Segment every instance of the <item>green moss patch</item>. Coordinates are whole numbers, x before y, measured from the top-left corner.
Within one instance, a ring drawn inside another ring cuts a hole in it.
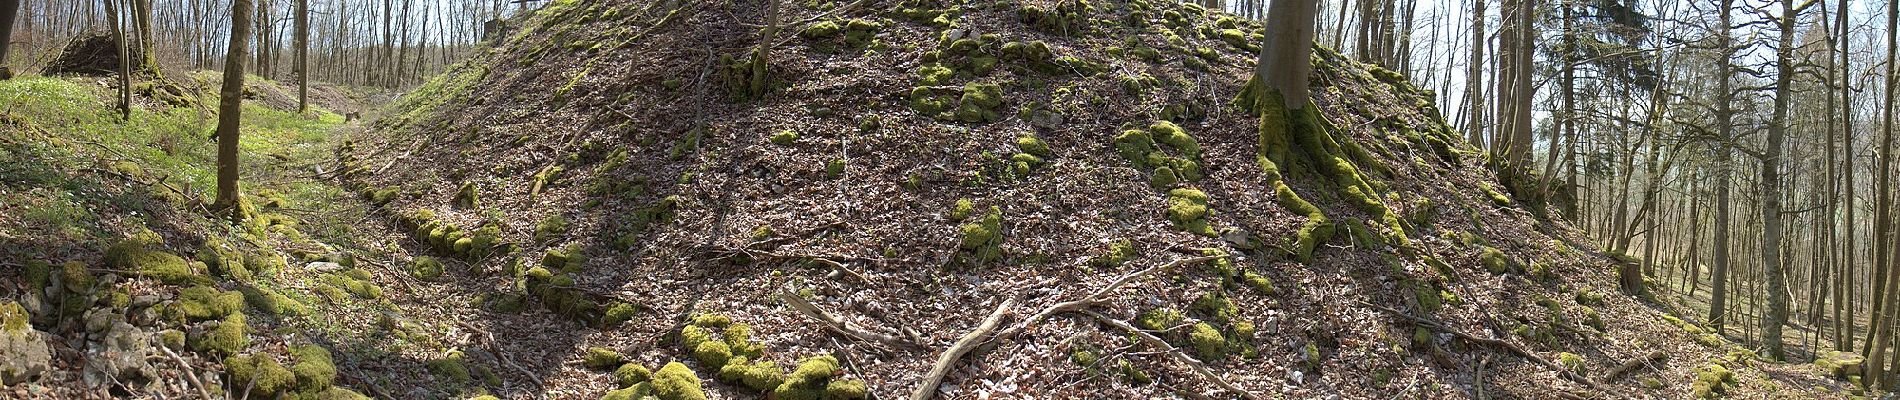
[[[248,327],[244,314],[238,313],[233,313],[222,320],[213,328],[199,335],[192,345],[194,350],[220,355],[233,355],[249,346]]]
[[[274,358],[267,354],[255,354],[229,357],[225,362],[225,366],[227,378],[234,388],[241,389],[247,387],[251,388],[247,396],[251,398],[272,398],[291,389],[297,382],[297,378],[291,370],[284,367]]]
[[[1003,218],[999,207],[991,206],[990,211],[979,220],[966,223],[959,227],[961,234],[958,259],[965,265],[978,265],[993,262],[1001,259],[1003,254],[1001,247],[1003,240]]]
[[[1218,235],[1206,219],[1211,213],[1208,207],[1208,196],[1200,190],[1191,188],[1176,188],[1169,192],[1167,216],[1177,229],[1204,236],[1213,237]]]

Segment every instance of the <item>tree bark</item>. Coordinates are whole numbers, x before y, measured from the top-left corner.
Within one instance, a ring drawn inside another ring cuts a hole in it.
[[[225,212],[233,219],[241,219],[245,217],[239,203],[238,177],[239,173],[238,145],[245,71],[253,9],[252,0],[233,0],[232,11],[232,26],[220,93],[219,118],[217,127],[218,147],[217,180],[217,195],[213,208]]]
[[[1856,298],[1851,291],[1856,285],[1852,284],[1857,276],[1854,270],[1856,263],[1856,234],[1855,179],[1853,142],[1854,118],[1851,86],[1843,78],[1839,83],[1840,104],[1838,108],[1843,126],[1841,131],[1842,151],[1842,166],[1845,196],[1844,241],[1838,245],[1844,249],[1834,300],[1834,315],[1836,326],[1836,351],[1852,351],[1855,338],[1854,313],[1856,307],[1847,304]],[[1849,53],[1848,1],[1837,1],[1836,27],[1839,63],[1837,67],[1843,74],[1850,70]]]
[[[0,0],[0,67],[6,67],[13,32],[14,22],[20,9],[21,0]]]
[[[1777,72],[1773,115],[1767,131],[1765,153],[1760,161],[1761,220],[1762,226],[1761,260],[1767,299],[1767,310],[1761,321],[1761,337],[1767,349],[1767,356],[1774,360],[1783,360],[1787,356],[1782,341],[1782,328],[1786,325],[1790,300],[1785,280],[1785,267],[1781,259],[1782,234],[1781,217],[1781,176],[1779,170],[1788,126],[1792,78],[1795,68],[1792,55],[1795,32],[1794,26],[1798,17],[1791,0],[1782,0],[1782,16],[1778,20],[1781,32],[1776,64]]]
[[[122,121],[129,122],[131,110],[130,103],[131,63],[125,26],[124,22],[121,17],[124,8],[122,3],[118,3],[111,0],[105,0],[104,3],[107,19],[114,36],[115,46],[118,55],[119,67],[118,107]]]
[[[1716,190],[1714,226],[1712,230],[1712,255],[1710,315],[1707,322],[1712,330],[1718,333],[1724,333],[1730,254],[1729,235],[1731,196],[1732,151],[1729,146],[1733,135],[1733,94],[1731,88],[1733,69],[1731,62],[1733,51],[1730,35],[1731,17],[1734,0],[1720,0],[1720,16],[1716,36],[1718,50],[1717,61],[1716,121],[1718,136],[1712,150],[1716,153],[1716,173],[1714,185]]]
[[[1900,9],[1888,7],[1888,29],[1885,33],[1887,42],[1885,89],[1882,110],[1882,129],[1876,189],[1873,248],[1874,252],[1875,284],[1873,290],[1870,339],[1867,343],[1869,387],[1880,388],[1892,387],[1892,383],[1888,381],[1884,363],[1892,332],[1894,291],[1896,274],[1889,270],[1892,266],[1892,241],[1891,200],[1891,178],[1895,90],[1892,85],[1896,83],[1893,75],[1897,70],[1893,64],[1896,57],[1895,31],[1900,22]]]
[[[308,55],[309,41],[309,0],[296,0],[296,20],[295,24],[296,44],[297,48],[295,57],[298,86],[298,113],[308,112],[308,93],[309,71]]]
[[[1472,0],[1473,7],[1471,33],[1471,57],[1468,61],[1466,96],[1469,116],[1467,128],[1468,141],[1475,147],[1483,148],[1484,128],[1483,118],[1486,105],[1483,100],[1483,71],[1485,47],[1487,42],[1485,38],[1485,4],[1487,0]]]

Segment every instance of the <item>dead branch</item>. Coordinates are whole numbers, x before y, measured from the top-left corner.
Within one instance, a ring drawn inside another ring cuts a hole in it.
[[[1654,351],[1643,357],[1627,361],[1618,367],[1607,372],[1602,380],[1605,382],[1613,382],[1622,376],[1643,367],[1653,367],[1654,363],[1667,358],[1668,354],[1662,351]]]
[[[910,400],[928,400],[934,397],[943,378],[962,356],[974,349],[981,339],[991,333],[1000,322],[1001,318],[1009,312],[1014,304],[1014,299],[1006,299],[973,330],[962,337],[951,347],[941,354],[930,372],[911,395]]]
[[[492,333],[465,322],[458,322],[457,325],[476,334],[481,340],[484,347],[498,359],[511,368],[519,372],[533,383],[537,391],[545,391],[546,387],[544,382],[532,371],[518,364],[497,345]]]
[[[826,328],[837,333],[864,341],[879,343],[889,347],[907,351],[920,351],[925,349],[922,345],[905,341],[892,336],[864,330],[827,314],[821,309],[794,293],[783,293],[779,296],[789,306],[808,318],[824,324]]]
[[[1240,388],[1223,377],[1208,369],[1205,364],[1171,345],[1164,340],[1118,319],[1113,318],[1088,310],[1082,310],[1078,312],[1094,318],[1100,322],[1120,329],[1134,336],[1150,346],[1163,350],[1171,358],[1184,365],[1205,379],[1219,386],[1224,390],[1234,393],[1248,399],[1255,399],[1259,397]]]
[[[986,342],[985,346],[1007,340],[1027,329],[1038,324],[1059,313],[1077,311],[1101,302],[1111,293],[1118,290],[1137,279],[1161,271],[1170,270],[1185,265],[1203,262],[1225,257],[1227,256],[1201,256],[1191,258],[1181,259],[1162,265],[1134,272],[1123,276],[1081,299],[1056,304],[1047,308],[1018,324],[998,333],[995,337]]]
[[[195,369],[173,351],[161,343],[157,347],[172,360],[178,364],[191,385],[203,398],[209,400],[214,398],[209,394],[204,383],[197,376],[194,371]]]
[[[1398,317],[1409,320],[1422,327],[1448,333],[1468,341],[1493,348],[1502,349],[1510,353],[1555,371],[1562,377],[1584,385],[1600,393],[1616,398],[1622,398],[1626,397],[1613,391],[1608,387],[1568,369],[1562,367],[1515,344],[1495,338],[1481,337],[1460,331],[1433,320],[1408,314],[1401,311],[1363,301],[1359,301],[1361,305],[1381,310]]]

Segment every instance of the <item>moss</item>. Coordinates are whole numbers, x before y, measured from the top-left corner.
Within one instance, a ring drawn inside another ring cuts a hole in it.
[[[1126,359],[1119,360],[1117,370],[1123,379],[1129,383],[1137,385],[1146,385],[1152,382],[1152,378],[1146,373],[1133,365],[1133,363]]]
[[[1035,135],[1023,135],[1016,138],[1016,147],[1025,153],[1041,158],[1047,158],[1053,155],[1047,143]]]
[[[271,315],[282,316],[307,315],[309,311],[305,305],[268,287],[258,286],[250,286],[241,289],[244,299],[253,307]]]
[[[1000,85],[989,83],[970,83],[963,86],[962,95],[954,115],[957,120],[970,123],[985,122],[992,122],[1000,120],[1002,116],[995,110],[1004,104],[1002,89]]]
[[[291,370],[285,368],[274,358],[265,354],[254,355],[234,356],[225,360],[225,367],[228,380],[234,388],[251,387],[248,398],[271,398],[290,389],[297,382],[297,378]]]
[[[637,363],[627,363],[620,366],[612,373],[621,389],[631,387],[637,384],[648,382],[652,376],[652,372],[646,367]]]
[[[775,134],[769,139],[772,144],[783,146],[789,146],[794,144],[799,138],[799,134],[791,130],[784,130]]]
[[[1169,330],[1183,322],[1184,318],[1179,312],[1168,308],[1155,308],[1142,313],[1135,319],[1135,325],[1145,330],[1154,331],[1165,331]]]
[[[1727,392],[1729,387],[1737,384],[1732,371],[1720,364],[1712,363],[1697,369],[1695,373],[1695,380],[1692,385],[1692,392],[1695,397],[1701,399],[1711,399],[1723,397]]]
[[[313,345],[294,346],[290,350],[291,354],[298,361],[290,368],[295,377],[297,391],[304,392],[315,392],[320,391],[331,386],[337,374],[332,357],[329,351],[319,346]]]
[[[847,167],[847,161],[843,159],[834,159],[827,163],[825,169],[827,179],[837,179],[843,176]]]
[[[544,241],[562,236],[568,231],[570,224],[569,220],[563,214],[554,214],[545,218],[536,224],[533,236],[536,241]]]
[[[236,292],[224,292],[207,286],[198,286],[181,290],[178,299],[173,305],[186,317],[192,320],[207,320],[224,318],[240,312],[245,302],[243,294]]]
[[[1581,375],[1585,374],[1585,367],[1584,360],[1577,354],[1566,352],[1560,352],[1557,356],[1557,364],[1564,369],[1576,374]]]
[[[974,211],[974,204],[970,199],[964,198],[956,201],[948,216],[952,221],[962,221],[967,219]]]
[[[362,193],[362,198],[373,205],[378,206],[386,205],[400,196],[401,192],[400,188],[391,186],[378,189],[365,189]]]
[[[638,310],[638,307],[630,303],[616,301],[607,308],[602,321],[602,325],[606,327],[616,327],[632,319]]]
[[[1076,365],[1088,369],[1093,369],[1100,361],[1099,356],[1094,352],[1085,348],[1078,347],[1070,353],[1069,359]]]
[[[599,347],[591,347],[587,349],[582,361],[582,365],[590,369],[603,370],[613,369],[624,363],[625,357],[620,353],[610,349]]]
[[[1508,207],[1513,204],[1513,200],[1507,195],[1498,190],[1496,187],[1488,183],[1481,183],[1480,187],[1494,204],[1503,207]]]
[[[918,76],[920,85],[927,86],[935,86],[947,84],[954,75],[954,70],[939,64],[933,64],[920,67],[916,72]]]
[[[1188,334],[1188,341],[1197,358],[1210,362],[1224,359],[1227,355],[1226,340],[1217,329],[1208,323],[1202,322],[1192,326]]]
[[[1190,306],[1190,310],[1207,319],[1223,323],[1230,322],[1239,315],[1239,308],[1224,295],[1216,291],[1206,293],[1198,297]]]
[[[981,220],[960,225],[961,237],[959,248],[966,253],[966,261],[970,264],[982,264],[1001,259],[1002,255],[1001,246],[1003,241],[1002,228],[1002,215],[999,207],[991,206],[989,213],[983,216]]]
[[[1198,189],[1188,188],[1177,188],[1169,191],[1169,207],[1167,211],[1168,220],[1173,221],[1175,228],[1204,236],[1213,237],[1218,235],[1206,220],[1210,213],[1207,206],[1208,198],[1206,194]]]
[[[452,351],[444,357],[427,361],[424,366],[432,374],[439,378],[444,379],[455,385],[461,385],[474,381],[474,376],[470,367],[460,351]]]
[[[804,30],[799,33],[800,37],[808,39],[820,39],[834,36],[844,31],[845,27],[834,21],[821,21],[807,26]]]
[[[443,275],[444,267],[441,262],[432,257],[424,256],[414,258],[413,262],[411,272],[416,278],[426,281],[432,281],[438,279]]]
[[[455,206],[465,209],[476,209],[480,207],[479,193],[475,181],[465,181],[461,185],[456,193],[453,197],[452,202]]]
[[[702,383],[692,370],[677,361],[667,364],[653,375],[653,379],[649,382],[653,395],[661,400],[703,400],[707,398],[702,387]]]
[[[692,355],[696,361],[707,368],[718,369],[724,366],[733,356],[730,346],[726,342],[708,340],[700,343],[692,348]]]
[[[184,259],[168,252],[145,249],[144,241],[127,239],[108,248],[106,255],[107,267],[119,270],[133,271],[140,276],[157,280],[170,285],[207,285],[211,283],[210,278],[197,274]]]
[[[754,362],[743,356],[738,356],[719,369],[718,380],[738,385],[742,385],[754,391],[764,392],[773,390],[784,384],[785,372],[777,364],[770,361]]]
[[[1490,272],[1494,274],[1502,274],[1510,272],[1515,269],[1515,265],[1503,252],[1496,248],[1485,246],[1481,248],[1480,259],[1481,264]]]
[[[831,380],[826,386],[825,391],[825,400],[859,400],[866,399],[868,395],[868,390],[866,384],[860,380]]]
[[[1101,268],[1119,268],[1128,261],[1139,256],[1139,251],[1133,244],[1132,240],[1126,239],[1122,239],[1111,244],[1103,254],[1097,256],[1089,261],[1089,265]]]

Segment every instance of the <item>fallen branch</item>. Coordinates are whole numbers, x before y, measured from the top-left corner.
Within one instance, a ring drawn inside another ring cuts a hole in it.
[[[1208,261],[1221,258],[1227,256],[1201,256],[1178,260],[1162,265],[1134,272],[1123,276],[1081,299],[1056,304],[1039,312],[1021,323],[999,333],[993,338],[986,342],[986,345],[1000,342],[1009,339],[1027,329],[1038,324],[1059,313],[1077,311],[1101,302],[1111,293],[1118,290],[1139,278],[1162,271],[1169,270],[1185,265]]]
[[[1366,302],[1360,301],[1361,305],[1381,310],[1396,316],[1409,320],[1422,327],[1448,333],[1470,342],[1501,349],[1537,364],[1558,372],[1559,376],[1584,385],[1600,393],[1617,398],[1626,397],[1611,391],[1612,389],[1573,371],[1562,367],[1515,344],[1499,339],[1477,336],[1454,329],[1436,321],[1412,315],[1390,308]]]
[[[1171,358],[1184,365],[1205,379],[1219,386],[1224,390],[1234,393],[1248,399],[1255,399],[1259,397],[1240,388],[1231,382],[1207,368],[1204,363],[1188,355],[1181,350],[1171,345],[1164,340],[1118,319],[1113,318],[1088,310],[1082,310],[1078,312],[1094,318],[1100,322],[1120,329],[1127,332],[1148,345],[1164,351]]]
[[[943,378],[962,356],[978,346],[980,339],[992,332],[1000,322],[1001,318],[1008,313],[1014,304],[1014,299],[1006,299],[973,330],[965,335],[952,346],[940,355],[930,372],[910,396],[910,400],[928,400],[934,397]]]
[[[1602,380],[1605,382],[1613,382],[1625,374],[1636,370],[1643,367],[1653,366],[1653,363],[1667,358],[1667,353],[1660,351],[1654,351],[1643,357],[1627,361],[1618,367],[1607,372]]]
[[[203,398],[209,400],[214,398],[209,394],[204,383],[198,377],[194,372],[195,368],[190,365],[178,355],[163,344],[161,342],[157,347],[172,360],[178,364],[192,387],[196,389]]]
[[[519,372],[530,380],[534,384],[537,391],[546,391],[545,383],[535,374],[530,370],[518,364],[501,349],[495,342],[494,336],[492,333],[467,323],[457,322],[462,328],[476,333],[481,339],[488,352],[494,354],[496,358],[511,368]]]
[[[922,345],[905,341],[892,336],[868,331],[861,329],[827,314],[816,306],[796,294],[790,293],[784,293],[779,296],[786,304],[803,315],[824,325],[831,331],[860,340],[878,343],[894,348],[907,351],[920,351],[925,349]]]

